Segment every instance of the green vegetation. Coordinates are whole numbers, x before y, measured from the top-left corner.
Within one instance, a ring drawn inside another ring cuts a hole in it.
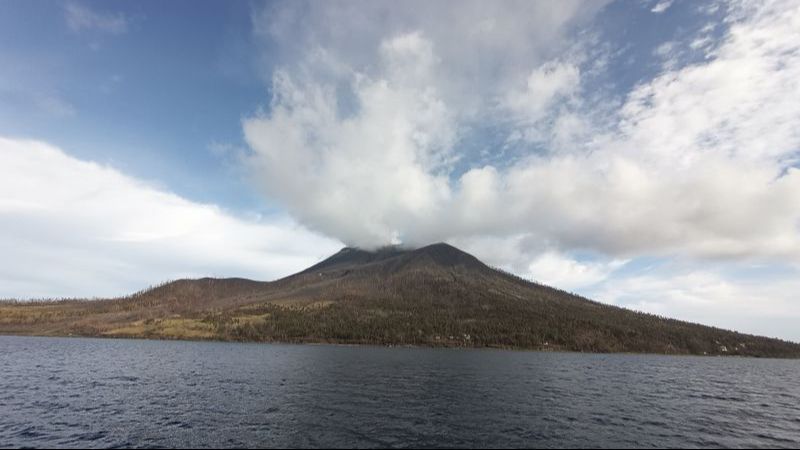
[[[0,333],[164,338],[169,339],[209,339],[268,342],[320,342],[356,344],[485,347],[596,352],[640,352],[674,354],[800,357],[800,344],[749,335],[674,320],[593,302],[569,293],[530,282],[483,265],[480,261],[450,246],[440,244],[413,251],[386,249],[374,252],[347,249],[301,273],[268,284],[240,279],[182,280],[165,284],[122,299],[0,303]]]

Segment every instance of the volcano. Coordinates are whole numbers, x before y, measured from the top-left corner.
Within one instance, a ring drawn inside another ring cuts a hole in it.
[[[348,247],[299,273],[269,283],[238,278],[177,280],[122,298],[99,300],[74,300],[0,303],[0,333],[33,335],[233,340],[238,341],[510,348],[549,351],[609,352],[786,357],[800,357],[800,345],[776,339],[754,336],[638,312],[597,302],[489,267],[473,256],[445,243],[414,249],[387,247],[371,251]]]

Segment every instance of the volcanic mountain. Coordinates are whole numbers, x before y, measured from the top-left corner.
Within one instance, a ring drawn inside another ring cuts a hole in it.
[[[473,256],[447,244],[436,244],[417,249],[388,247],[372,251],[346,248],[304,271],[273,282],[261,282],[242,279],[204,279],[174,281],[122,298],[103,300],[74,300],[0,303],[0,333],[17,334],[236,340],[240,341],[482,347],[599,352],[638,352],[678,354],[800,357],[800,344],[738,333],[637,312],[592,301],[567,292],[531,282],[487,266]]]

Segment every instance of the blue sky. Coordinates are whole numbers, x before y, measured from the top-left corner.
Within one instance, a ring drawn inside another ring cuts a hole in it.
[[[372,247],[399,242],[410,246],[449,241],[496,266],[606,302],[673,317],[799,341],[800,175],[796,169],[800,147],[800,7],[796,1],[749,2],[621,1],[570,2],[197,2],[33,1],[0,2],[0,245],[10,257],[0,264],[0,297],[120,295],[164,280],[187,276],[246,276],[268,280],[299,270],[345,245]]]
[[[268,87],[255,70],[255,62],[248,58],[251,5],[245,2],[143,2],[109,2],[65,3],[35,1],[5,3],[0,21],[0,53],[3,69],[1,132],[7,135],[29,137],[56,142],[74,156],[113,164],[131,175],[160,182],[173,191],[200,201],[216,202],[238,208],[262,208],[264,203],[233,177],[210,149],[215,143],[241,144],[240,116],[251,113],[266,102]],[[122,17],[124,25],[120,31],[110,31],[94,25],[73,29],[66,18],[68,5],[109,18]],[[208,177],[220,179],[219,183],[207,183]]]

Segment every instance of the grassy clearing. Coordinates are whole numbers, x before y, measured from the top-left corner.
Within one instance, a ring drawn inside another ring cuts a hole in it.
[[[267,321],[273,315],[270,313],[265,313],[265,314],[245,316],[238,316],[231,319],[232,325],[237,326],[259,325]]]
[[[320,309],[327,308],[336,302],[325,300],[301,299],[281,299],[279,300],[274,300],[269,302],[269,305],[279,306],[280,307],[293,310],[305,310]]]
[[[11,306],[0,306],[0,324],[12,324],[29,325],[41,323],[51,323],[70,319],[81,316],[83,312],[73,309],[67,308],[61,305],[54,305]]]
[[[197,319],[177,318],[170,318],[168,319],[160,319],[142,320],[136,321],[130,324],[109,330],[102,333],[103,335],[125,337],[141,337],[146,336],[161,337],[177,339],[211,339],[217,336],[214,326],[206,322]]]

